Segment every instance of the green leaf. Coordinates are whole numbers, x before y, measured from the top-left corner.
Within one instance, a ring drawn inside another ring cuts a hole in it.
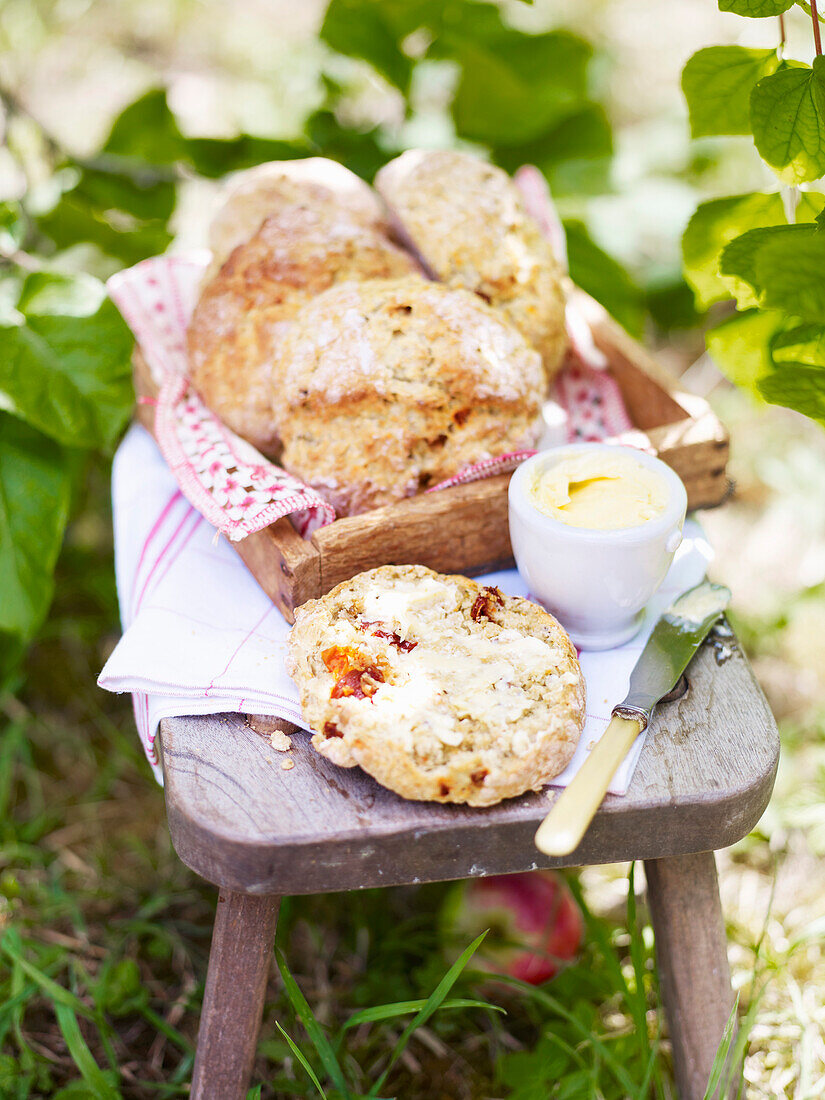
[[[581,109],[587,102],[587,69],[593,49],[584,40],[568,32],[554,31],[539,35],[528,35],[506,27],[486,28],[483,36],[475,33],[474,22],[486,5],[471,4],[461,7],[462,18],[452,22],[430,49],[430,56],[458,61],[462,70],[452,106],[452,111],[458,134],[463,137],[497,146],[516,145],[533,140]]]
[[[825,316],[825,238],[810,226],[808,236],[798,234],[793,237],[774,235],[758,249],[755,261],[757,284],[763,287],[759,303],[763,308],[782,310],[805,321],[820,322]]]
[[[0,593],[0,633],[30,639],[45,616],[52,597],[54,568],[61,545],[68,514],[70,495],[70,474],[60,448],[16,418],[0,411]]]
[[[42,272],[29,275],[24,281],[16,322],[0,325],[0,394],[5,394],[13,412],[59,442],[73,446],[111,448],[124,427],[133,406],[130,362],[131,334],[100,283],[89,276],[64,276]]]
[[[402,52],[395,31],[388,17],[383,0],[330,0],[320,32],[320,38],[339,53],[365,60],[406,95],[409,89],[413,65],[412,60]]]
[[[64,194],[52,210],[37,216],[37,227],[61,249],[68,248],[80,242],[91,242],[107,255],[128,265],[164,251],[173,237],[162,222],[140,222],[128,216],[117,225],[110,213],[90,204],[84,196],[73,189]]]
[[[779,194],[750,193],[717,199],[700,204],[688,223],[682,238],[682,250],[685,276],[695,293],[698,308],[705,309],[715,302],[731,297],[730,285],[719,273],[719,258],[724,246],[750,229],[775,225],[785,219],[783,204]]]
[[[637,336],[641,334],[645,314],[643,293],[625,269],[595,243],[589,235],[583,223],[579,221],[565,221],[570,275],[574,282],[598,301],[632,334]]]
[[[533,163],[545,174],[554,196],[604,192],[609,186],[609,159],[613,151],[613,143],[611,126],[603,107],[594,103],[587,103],[583,107],[537,138],[521,145],[497,147],[494,151],[494,160],[511,174],[524,163]]]
[[[692,136],[750,133],[750,98],[753,87],[759,80],[775,71],[780,63],[775,50],[753,49],[731,45],[710,47],[698,51],[688,61],[683,70],[681,84],[688,106]]]
[[[472,956],[483,941],[487,933],[486,930],[473,940],[449,969],[412,1020],[407,1024],[393,1048],[389,1062],[380,1076],[368,1093],[368,1097],[377,1098],[384,1083],[392,1068],[405,1049],[412,1035],[419,1027],[423,1026],[440,1007]]]
[[[370,1007],[359,1011],[349,1018],[342,1027],[342,1032],[365,1023],[378,1022],[419,1011],[427,1004],[424,998],[412,1001],[398,1002]],[[441,1010],[452,1009],[481,1008],[506,1014],[506,1009],[486,1001],[462,998],[456,998],[442,1002]]]
[[[276,947],[277,961],[287,995],[295,1011],[311,1040],[329,1078],[345,1098],[349,1095],[344,1076],[333,1049],[290,971],[283,953]]]
[[[794,184],[814,180],[825,175],[825,57],[815,58],[813,68],[801,67],[783,68],[759,81],[754,88],[751,97],[751,126],[758,152],[783,181]]]
[[[298,159],[311,155],[316,152],[305,138],[291,141],[242,134],[236,137],[227,139],[201,138],[188,138],[185,142],[185,159],[197,173],[210,178],[219,178],[230,172],[242,170],[269,161]]]
[[[792,253],[804,239],[815,234],[815,228],[809,224],[789,225],[763,227],[750,230],[732,240],[722,251],[719,260],[719,273],[726,277],[740,309],[744,309],[763,304],[764,284],[760,275],[759,257],[769,241],[779,240],[784,249]]]
[[[6,201],[0,203],[0,254],[9,256],[19,250],[26,233],[26,221],[22,208],[18,202]]]
[[[306,1072],[315,1086],[323,1100],[327,1100],[325,1091],[321,1085],[319,1080],[307,1058],[278,1021],[276,1021],[276,1026],[284,1037],[292,1052]]]
[[[108,1076],[100,1069],[81,1033],[77,1017],[71,1007],[62,1003],[54,1003],[54,1009],[58,1023],[70,1055],[95,1100],[119,1100],[119,1092],[111,1083]]]
[[[796,0],[719,0],[719,10],[723,12],[729,12],[748,17],[761,18],[782,14],[793,6]]]
[[[767,402],[792,408],[825,426],[825,368],[808,366],[797,364],[792,367],[786,366],[759,379],[757,384],[759,392]]]
[[[390,158],[393,154],[384,150],[379,143],[377,128],[365,131],[342,126],[332,111],[318,110],[307,120],[306,129],[308,138],[317,153],[338,161],[366,180],[372,180],[375,174]]]
[[[770,344],[772,359],[775,364],[798,363],[808,366],[825,367],[825,323],[797,326],[775,335]]]
[[[175,174],[173,170],[106,154],[102,154],[82,170],[79,180],[71,192],[75,201],[86,202],[105,217],[107,212],[114,210],[127,212],[134,220],[164,223],[170,218],[174,210],[176,198]]]
[[[760,379],[773,370],[770,349],[771,341],[782,326],[782,319],[779,314],[752,310],[736,314],[706,332],[706,342],[710,356],[722,372],[735,384],[756,393]]]
[[[169,107],[164,89],[153,88],[127,106],[115,120],[102,149],[104,153],[130,158],[148,165],[170,165],[185,158],[185,140]]]

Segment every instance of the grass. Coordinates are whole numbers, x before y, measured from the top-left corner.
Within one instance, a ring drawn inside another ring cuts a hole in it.
[[[14,1100],[32,1097],[185,1097],[191,1074],[195,1030],[207,961],[215,892],[181,865],[170,848],[161,799],[137,744],[129,701],[98,692],[93,681],[118,634],[104,469],[90,473],[86,502],[64,550],[54,610],[18,681],[0,701],[0,1096]],[[256,1095],[263,1098],[373,1096],[473,1098],[671,1097],[673,1092],[668,1043],[660,1011],[653,947],[639,879],[627,890],[628,867],[588,868],[570,881],[586,912],[587,935],[581,958],[542,988],[493,978],[470,958],[446,919],[457,887],[447,884],[285,900],[278,931],[282,970],[273,969],[254,1077]],[[740,594],[736,620],[782,724],[784,755],[775,801],[755,833],[720,857],[723,902],[730,921],[731,960],[742,1013],[746,1015],[745,1095],[752,1099],[819,1096],[825,1086],[825,874],[819,858],[825,845],[824,691],[809,675],[805,633],[825,615],[825,593],[819,584],[800,585],[775,604],[761,597],[749,563],[759,560],[758,548],[741,542],[742,513],[787,506],[799,427],[723,395],[724,413],[742,444],[737,454],[740,503],[707,519],[720,553],[716,572]],[[802,540],[819,538],[808,497],[796,505]],[[825,448],[811,439],[806,453],[825,465]]]

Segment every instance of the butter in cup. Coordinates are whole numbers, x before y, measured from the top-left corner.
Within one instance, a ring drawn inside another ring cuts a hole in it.
[[[662,582],[678,547],[687,506],[686,488],[666,463],[633,448],[604,444],[569,444],[536,454],[516,469],[509,486],[509,517],[511,542],[518,569],[534,597],[556,615],[580,649],[606,649],[629,640],[640,627],[644,607]]]

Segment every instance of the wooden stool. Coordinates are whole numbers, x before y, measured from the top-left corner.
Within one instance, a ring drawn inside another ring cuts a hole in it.
[[[173,845],[185,864],[220,888],[191,1093],[192,1100],[239,1100],[246,1095],[260,1024],[280,896],[403,884],[644,859],[665,1006],[681,1100],[700,1100],[733,1002],[713,851],[738,841],[756,825],[770,797],[778,761],[778,737],[774,719],[744,657],[737,652],[721,666],[706,646],[690,668],[690,690],[682,699],[659,708],[627,796],[607,798],[577,852],[565,859],[547,859],[533,847],[532,836],[548,808],[547,793],[532,793],[485,810],[407,801],[384,789],[358,769],[339,769],[319,756],[300,732],[293,739],[294,769],[283,771],[279,754],[237,714],[164,720],[160,733],[168,815]]]

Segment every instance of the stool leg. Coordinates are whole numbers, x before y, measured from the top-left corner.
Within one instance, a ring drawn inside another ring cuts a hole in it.
[[[220,890],[213,932],[190,1096],[190,1100],[243,1100],[248,1088],[260,1026],[276,928],[279,898],[270,896],[258,897]]]
[[[648,899],[654,929],[663,1001],[672,1043],[675,1072],[680,1100],[703,1100],[714,1058],[733,1004],[726,938],[713,851],[645,861]]]

